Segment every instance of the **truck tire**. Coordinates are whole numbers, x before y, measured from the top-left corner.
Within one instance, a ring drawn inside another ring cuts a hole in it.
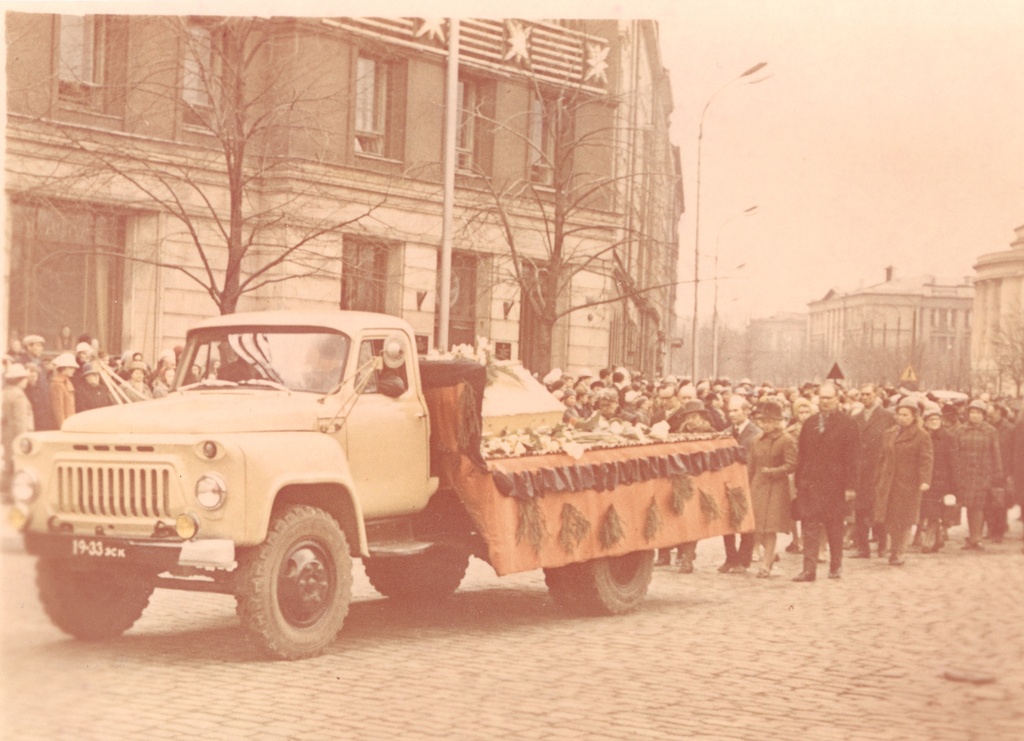
[[[37,588],[43,608],[52,622],[64,632],[82,640],[99,640],[119,636],[129,629],[141,616],[155,587],[154,578],[137,571],[123,568],[95,569],[76,568],[66,559],[40,557],[37,563]]]
[[[435,547],[430,550],[418,555],[370,558],[364,560],[364,567],[371,585],[383,596],[398,600],[438,601],[450,597],[458,588],[468,568],[469,555],[466,550],[455,547]]]
[[[322,510],[311,506],[294,505],[284,508],[272,521],[265,542],[240,555],[236,586],[236,611],[248,635],[261,650],[271,657],[293,660],[319,655],[335,638],[347,615],[351,598],[352,576],[352,561],[345,535],[334,518]]]
[[[636,608],[645,596],[653,574],[653,554],[649,551],[638,551],[620,556],[602,558],[555,568],[544,569],[545,581],[555,602],[570,612],[586,615],[614,615],[626,613]]]

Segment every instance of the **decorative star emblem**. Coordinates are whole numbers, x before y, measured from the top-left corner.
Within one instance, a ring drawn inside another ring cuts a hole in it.
[[[425,36],[427,40],[435,40],[443,44],[445,43],[445,31],[444,27],[445,19],[441,18],[420,18],[420,25],[413,35],[417,38]]]
[[[506,20],[506,27],[508,34],[508,48],[502,60],[516,62],[529,63],[529,50],[528,48],[529,40],[532,29],[524,29],[517,21],[511,20]]]
[[[598,82],[608,83],[607,74],[608,65],[607,58],[610,50],[609,46],[597,44],[586,43],[586,48],[587,56],[586,63],[588,68],[584,78],[585,82],[592,79]]]

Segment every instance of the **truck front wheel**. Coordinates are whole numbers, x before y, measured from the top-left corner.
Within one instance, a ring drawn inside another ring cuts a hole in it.
[[[63,631],[81,640],[98,640],[119,636],[130,628],[141,616],[155,587],[154,578],[139,572],[125,568],[93,569],[76,568],[73,563],[65,559],[43,557],[37,561],[37,586],[42,606],[52,622]]]
[[[294,504],[284,509],[272,520],[268,536],[262,544],[240,555],[236,587],[237,612],[245,629],[257,645],[269,655],[286,660],[317,656],[334,640],[348,613],[352,587],[351,557],[345,535],[334,518],[319,508]]]
[[[653,573],[653,554],[649,551],[640,551],[620,556],[602,558],[555,568],[544,569],[545,581],[554,600],[562,607],[573,613],[591,615],[612,615],[626,613],[636,608],[647,592]]]
[[[468,568],[469,555],[467,551],[458,547],[436,546],[430,550],[417,555],[370,558],[364,560],[364,567],[371,585],[381,594],[389,598],[409,600],[440,600],[451,596],[458,588]]]

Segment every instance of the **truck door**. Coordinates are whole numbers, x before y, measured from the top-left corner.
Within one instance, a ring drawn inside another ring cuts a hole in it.
[[[401,341],[403,350],[401,366],[367,371],[371,375],[348,416],[344,429],[350,467],[365,516],[395,515],[419,511],[424,507],[432,492],[429,474],[429,424],[426,405],[415,368],[408,367],[416,360],[403,333],[364,337],[358,349],[357,367],[363,368],[371,358],[380,356],[385,342]],[[379,383],[388,376],[400,378],[405,384],[405,391],[395,398],[380,393]],[[361,378],[356,378],[356,388],[360,385]]]

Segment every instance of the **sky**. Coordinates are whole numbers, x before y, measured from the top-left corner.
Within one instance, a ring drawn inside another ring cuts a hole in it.
[[[1024,225],[1024,0],[558,0],[447,0],[426,5],[432,15],[540,18],[650,18],[659,21],[663,62],[670,75],[675,106],[671,130],[682,156],[686,211],[680,223],[679,316],[685,324],[692,315],[696,220],[699,212],[701,243],[699,317],[710,321],[717,251],[719,309],[725,321],[735,324],[784,311],[801,311],[832,288],[850,290],[880,282],[890,264],[897,276],[928,275],[959,282],[969,275],[978,255],[1008,249],[1016,227]],[[209,12],[285,14],[338,14],[337,2],[264,0],[191,2],[74,3],[101,12]],[[424,15],[424,0],[352,0],[344,5],[347,14]],[[705,104],[700,186],[697,182],[698,134]],[[767,64],[760,73],[736,81],[741,73],[761,61]]]

